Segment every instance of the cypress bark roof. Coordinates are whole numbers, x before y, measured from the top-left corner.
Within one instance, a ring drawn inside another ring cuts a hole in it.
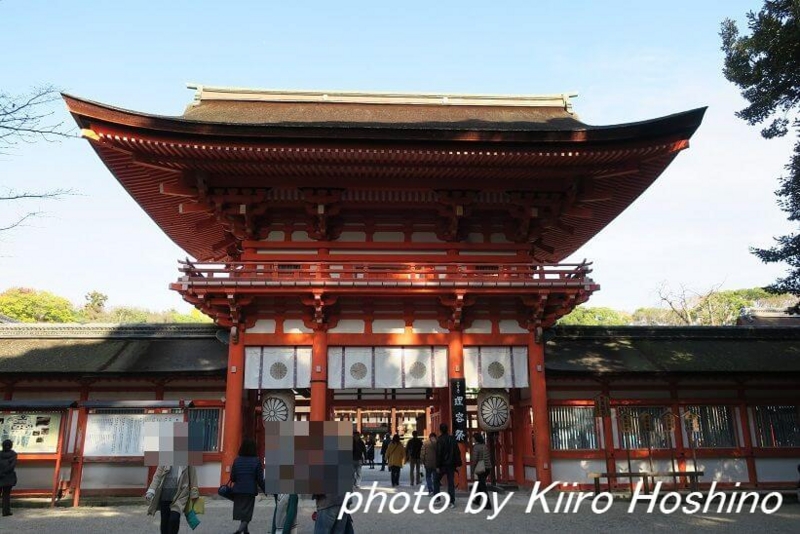
[[[553,328],[545,350],[546,371],[555,375],[652,374],[748,374],[800,373],[800,328],[748,327],[570,327]],[[17,324],[0,326],[0,375],[35,374],[44,375],[89,374],[105,376],[171,374],[224,376],[227,360],[227,348],[214,325],[42,325]]]

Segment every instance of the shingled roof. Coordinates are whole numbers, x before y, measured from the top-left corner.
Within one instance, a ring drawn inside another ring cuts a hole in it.
[[[185,325],[179,324],[149,325],[64,325],[42,324],[0,324],[0,375],[10,374],[63,375],[168,375],[178,373],[224,376],[227,359],[227,346],[217,338],[218,327],[211,325]]]
[[[546,371],[552,376],[676,374],[743,374],[800,373],[800,328],[754,327],[582,327],[571,326],[554,328],[545,350]],[[157,375],[175,374],[224,376],[227,359],[227,346],[218,339],[224,339],[215,325],[90,325],[15,324],[0,326],[0,374],[75,375]]]
[[[548,342],[545,351],[546,370],[552,374],[649,374],[792,373],[800,373],[800,328],[756,327],[576,327],[557,327],[553,331],[554,337]]]

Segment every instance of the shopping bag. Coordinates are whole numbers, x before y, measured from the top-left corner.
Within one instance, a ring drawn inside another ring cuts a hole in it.
[[[196,514],[200,515],[204,514],[205,510],[205,502],[204,497],[199,497],[192,503],[191,508]]]
[[[196,512],[192,509],[184,515],[188,524],[192,530],[196,529],[200,524],[200,520]]]

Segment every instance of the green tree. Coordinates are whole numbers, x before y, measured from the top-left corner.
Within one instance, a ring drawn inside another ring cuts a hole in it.
[[[97,291],[91,291],[85,295],[86,302],[83,307],[82,313],[83,319],[89,322],[95,322],[103,317],[108,296]]]
[[[640,326],[672,326],[684,324],[676,313],[672,309],[649,307],[643,307],[635,310],[633,314],[633,324]]]
[[[104,323],[105,322],[128,324],[136,323],[134,324],[154,322],[150,320],[152,313],[146,309],[134,307],[116,307],[109,310],[109,312],[103,316]]]
[[[742,95],[750,104],[736,115],[752,125],[765,124],[760,134],[767,139],[786,136],[791,130],[796,137],[800,127],[798,112],[800,108],[800,2],[796,0],[766,0],[758,14],[752,11],[747,14],[748,35],[741,35],[735,22],[729,19],[723,21],[720,33],[725,60],[723,72],[725,77],[740,88]],[[771,248],[751,248],[752,252],[766,263],[785,262],[789,267],[788,274],[765,288],[774,293],[789,293],[800,296],[800,232],[775,238],[776,244]],[[780,178],[780,186],[776,193],[779,205],[788,215],[789,221],[800,222],[800,139],[796,139],[790,162],[785,166],[787,174]]]
[[[605,307],[588,307],[578,306],[569,314],[561,318],[557,323],[561,325],[576,325],[591,326],[606,325],[610,326],[615,325],[627,325],[632,323],[632,316],[628,313]]]
[[[72,304],[68,299],[55,295],[49,292],[26,288],[12,288],[0,294],[0,313],[22,322],[43,322],[64,323],[76,321],[77,316]]]

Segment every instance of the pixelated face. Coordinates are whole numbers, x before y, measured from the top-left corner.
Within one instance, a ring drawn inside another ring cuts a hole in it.
[[[347,421],[328,421],[320,422],[298,421],[264,422],[265,432],[265,473],[266,493],[313,494],[342,494],[352,490],[353,476],[353,465],[352,458],[353,444],[352,423]]]
[[[202,435],[198,437],[188,422],[145,422],[143,443],[144,453],[144,464],[148,466],[168,465],[173,466],[202,465]],[[199,447],[193,446],[199,443]]]

